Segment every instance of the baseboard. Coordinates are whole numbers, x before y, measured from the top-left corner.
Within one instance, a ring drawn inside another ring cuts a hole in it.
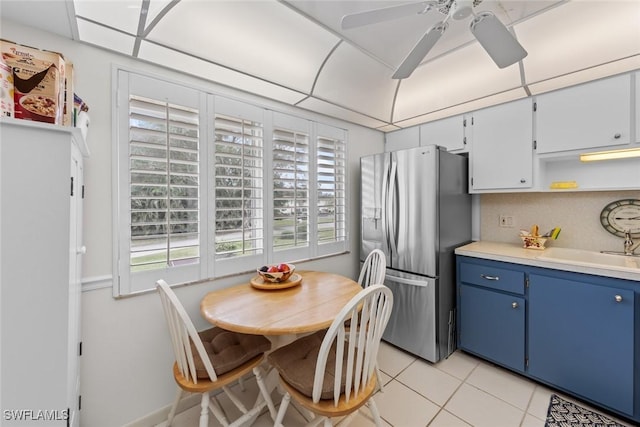
[[[171,405],[171,404],[138,419],[122,427],[150,427],[155,426],[167,420]],[[201,394],[192,394],[182,399],[178,405],[176,412],[178,414],[200,404],[201,398]]]

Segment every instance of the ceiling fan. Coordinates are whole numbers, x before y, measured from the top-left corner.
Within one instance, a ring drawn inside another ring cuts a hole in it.
[[[448,19],[461,20],[473,15],[470,24],[470,31],[489,55],[499,68],[504,68],[517,62],[527,56],[527,52],[518,42],[501,21],[492,13],[487,11],[476,13],[472,9],[480,4],[483,0],[435,0],[415,2],[365,11],[347,15],[342,18],[341,24],[344,31],[349,29],[417,14],[424,14],[434,9],[446,16],[443,20],[432,26],[416,44],[393,74],[392,79],[403,79],[409,77],[415,69],[444,33],[448,26]]]

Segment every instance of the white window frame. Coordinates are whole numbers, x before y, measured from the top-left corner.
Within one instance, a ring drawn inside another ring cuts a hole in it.
[[[275,111],[239,100],[214,94],[205,89],[188,86],[161,78],[114,66],[113,75],[114,92],[113,99],[113,155],[114,163],[113,186],[113,296],[118,297],[154,290],[157,279],[163,279],[172,285],[247,273],[262,265],[278,262],[297,262],[345,253],[349,247],[348,206],[345,202],[345,239],[339,241],[318,245],[317,214],[318,199],[317,190],[317,141],[319,137],[333,138],[344,142],[345,192],[345,201],[349,201],[348,187],[348,143],[346,130],[285,113]],[[153,99],[162,96],[174,104],[197,108],[199,112],[199,145],[200,225],[199,230],[200,252],[200,263],[187,266],[177,266],[142,272],[131,273],[129,267],[131,230],[129,156],[129,97],[132,90],[134,94]],[[263,252],[259,254],[221,259],[215,259],[215,132],[214,121],[216,113],[263,123],[263,188],[264,234]],[[273,196],[272,147],[273,129],[278,126],[300,130],[309,134],[309,246],[275,251],[271,243],[273,232]]]

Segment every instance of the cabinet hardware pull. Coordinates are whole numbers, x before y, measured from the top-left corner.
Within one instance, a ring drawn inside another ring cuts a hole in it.
[[[620,133],[616,133],[615,135],[614,133],[614,139],[619,139],[621,138],[621,134]]]
[[[518,308],[518,303],[516,302],[512,302],[512,308],[514,309]]]
[[[499,280],[499,276],[493,276],[482,274],[480,275],[483,279],[497,281]]]
[[[619,303],[620,301],[621,303],[623,299],[622,296],[618,295],[615,295],[615,301]]]

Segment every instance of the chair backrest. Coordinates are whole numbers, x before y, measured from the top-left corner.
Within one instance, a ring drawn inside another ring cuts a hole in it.
[[[189,316],[174,292],[164,280],[158,280],[156,283],[158,292],[161,299],[175,355],[176,363],[180,372],[185,379],[197,384],[196,366],[194,360],[193,347],[198,354],[211,380],[216,382],[217,378],[215,371],[207,354],[201,339]]]
[[[348,302],[335,319],[325,335],[319,351],[316,366],[312,396],[313,401],[317,403],[320,399],[322,391],[328,357],[334,345],[336,358],[334,377],[333,397],[334,403],[337,407],[343,386],[346,403],[353,396],[364,390],[376,371],[377,355],[381,339],[391,313],[393,302],[393,295],[389,288],[380,284],[374,284],[369,286],[361,291]],[[350,319],[350,326],[345,329],[345,322]],[[346,375],[342,372],[346,367]]]
[[[366,258],[361,269],[358,282],[363,288],[365,288],[372,284],[383,284],[384,282],[386,270],[386,258],[384,252],[379,249],[373,249]]]

